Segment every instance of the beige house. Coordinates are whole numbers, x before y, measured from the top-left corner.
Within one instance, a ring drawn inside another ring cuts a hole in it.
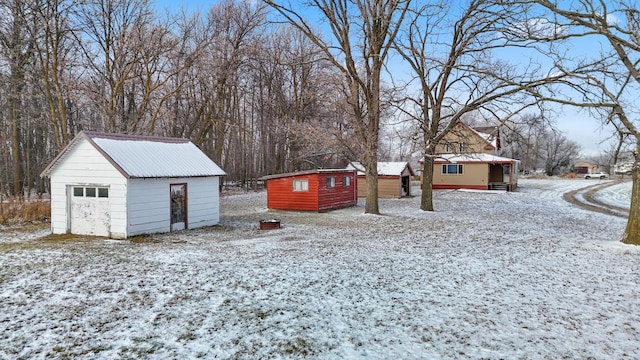
[[[478,153],[493,154],[500,149],[500,136],[498,127],[479,127],[473,128],[459,121],[443,138],[436,147],[436,154],[469,154]]]
[[[517,187],[517,183],[519,170],[519,160],[512,159],[484,153],[475,153],[471,154],[441,154],[434,162],[434,168],[433,189],[461,189],[459,188],[482,190],[497,190],[512,191]]]
[[[381,198],[398,198],[411,196],[411,178],[416,175],[408,162],[378,162],[378,196]],[[353,163],[347,166],[347,170],[357,170],[358,174],[357,189],[358,197],[366,197],[367,193],[367,183],[364,168],[360,163]]]
[[[498,190],[513,191],[517,186],[520,161],[513,159],[498,156],[494,153],[500,149],[500,139],[498,127],[491,127],[473,128],[459,121],[436,147],[437,156],[434,161],[433,189],[457,189],[461,188],[483,190]]]

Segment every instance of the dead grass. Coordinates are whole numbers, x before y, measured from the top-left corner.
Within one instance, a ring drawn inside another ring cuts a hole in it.
[[[50,207],[50,201],[41,199],[35,200],[28,200],[17,198],[11,198],[8,200],[0,203],[0,224],[6,225],[26,222],[45,221],[50,219],[51,210]]]
[[[75,241],[76,240],[86,239],[86,236],[67,233],[63,234],[49,234],[40,238],[39,239],[39,240],[55,242],[57,241],[62,242],[71,240]]]

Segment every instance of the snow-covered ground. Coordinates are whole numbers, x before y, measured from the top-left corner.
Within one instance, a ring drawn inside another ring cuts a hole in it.
[[[123,241],[96,239],[39,240],[46,231],[0,232],[0,359],[101,358],[208,358],[236,359],[299,358],[338,359],[482,359],[638,359],[640,353],[640,248],[619,243],[626,220],[584,210],[563,201],[561,193],[589,185],[584,181],[522,179],[517,193],[496,193],[436,191],[435,212],[418,211],[419,198],[380,200],[381,216],[364,215],[362,206],[320,214],[266,211],[264,192],[223,197],[221,226]],[[283,229],[258,231],[259,219],[280,218]]]
[[[606,188],[596,193],[595,198],[607,204],[623,208],[629,209],[630,205],[632,182],[630,181],[626,181]]]

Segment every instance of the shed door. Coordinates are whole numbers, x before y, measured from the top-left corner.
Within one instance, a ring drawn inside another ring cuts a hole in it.
[[[170,187],[170,202],[171,220],[170,229],[171,231],[182,230],[186,228],[187,220],[187,199],[186,184],[171,184]]]
[[[69,197],[69,231],[73,234],[100,236],[110,236],[110,218],[109,187],[81,186],[71,186],[68,191]]]
[[[411,180],[410,176],[402,176],[401,179],[401,196],[404,197],[411,196]]]

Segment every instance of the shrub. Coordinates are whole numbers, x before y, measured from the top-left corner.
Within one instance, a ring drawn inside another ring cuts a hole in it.
[[[7,200],[0,202],[0,224],[7,224],[23,222],[45,221],[50,219],[50,204],[49,200],[38,199],[36,200],[28,200],[12,197]]]

